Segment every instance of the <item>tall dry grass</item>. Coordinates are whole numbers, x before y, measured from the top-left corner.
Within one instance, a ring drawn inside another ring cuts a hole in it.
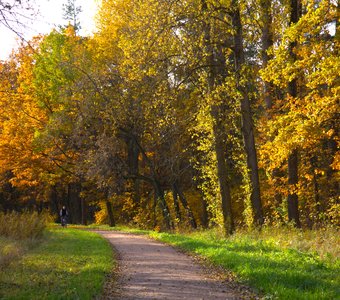
[[[274,245],[280,248],[295,249],[304,252],[315,253],[319,255],[321,259],[339,260],[340,256],[340,233],[338,228],[331,227],[312,230],[303,230],[288,226],[265,226],[260,233],[258,230],[249,231],[246,235],[254,240],[262,240],[269,244]]]
[[[2,236],[0,236],[0,272],[1,274],[1,269],[7,265],[11,262],[15,260],[22,255],[27,251],[28,247],[27,243],[24,241],[15,240],[11,238],[7,238]]]
[[[49,217],[48,213],[26,212],[20,213],[16,212],[6,213],[0,212],[0,269],[4,267],[21,256],[27,251],[35,245],[42,236],[47,224]]]
[[[7,213],[0,212],[0,236],[12,238],[19,240],[26,239],[33,239],[41,237],[47,224],[49,216],[45,213],[29,212],[27,211],[22,213],[15,212]]]
[[[246,228],[237,230],[232,236],[228,237],[228,240],[247,243],[260,242],[277,247],[281,249],[295,249],[302,252],[317,253],[321,259],[325,259],[333,261],[340,259],[340,232],[339,228],[332,227],[328,227],[320,229],[310,230],[307,229],[303,230],[288,225],[284,226],[275,226],[265,225],[261,230]],[[215,228],[198,234],[205,236],[209,240],[224,240],[223,230],[219,228]]]

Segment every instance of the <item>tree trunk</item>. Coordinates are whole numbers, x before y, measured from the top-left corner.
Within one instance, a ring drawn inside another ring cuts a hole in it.
[[[208,207],[207,201],[203,198],[205,197],[201,197],[202,207],[203,213],[202,211],[201,222],[203,228],[208,228],[209,224],[209,220]]]
[[[235,230],[233,216],[231,206],[232,208],[232,201],[229,184],[227,164],[225,158],[225,140],[223,136],[224,127],[221,118],[220,112],[221,110],[220,105],[213,105],[210,112],[214,121],[213,130],[215,142],[215,148],[217,160],[217,169],[222,205],[222,209],[225,234],[231,234]],[[209,19],[204,25],[204,45],[207,56],[207,64],[209,65],[208,76],[208,90],[210,94],[213,91],[218,80],[216,68],[218,68],[217,59],[212,45],[211,36],[211,25],[210,27]],[[201,0],[201,4],[203,13],[208,10],[207,4],[205,0]]]
[[[241,82],[242,78],[241,70],[245,63],[244,51],[243,46],[242,26],[238,4],[238,0],[233,0],[232,5],[234,10],[232,14],[232,22],[235,30],[234,39],[234,48],[235,70],[238,88],[242,95],[241,103],[240,103],[242,119],[242,131],[247,159],[247,166],[250,172],[250,179],[252,191],[251,194],[251,201],[254,213],[254,223],[261,226],[264,222],[260,192],[260,187],[258,171],[257,153],[256,151],[254,134],[253,129],[253,123],[250,102],[247,89]]]
[[[260,0],[260,4],[262,16],[262,36],[261,34],[262,49],[261,53],[262,57],[263,68],[266,67],[271,57],[267,52],[269,48],[273,45],[272,25],[271,4],[271,0]],[[273,86],[271,82],[264,81],[264,100],[267,111],[272,108],[273,102],[272,94],[273,92]]]
[[[181,215],[179,205],[178,198],[178,194],[174,184],[173,185],[172,190],[174,205],[175,212],[176,218],[180,223],[181,221]]]
[[[219,108],[216,106],[212,106],[211,113],[214,118],[214,124],[213,128],[215,140],[215,149],[217,161],[217,170],[220,189],[222,200],[222,208],[224,224],[224,227],[226,234],[231,234],[234,232],[235,228],[234,220],[232,210],[232,201],[229,183],[228,176],[228,171],[227,164],[225,158],[226,155],[225,150],[225,139],[224,137],[225,133],[222,126],[221,121],[221,117],[219,113]]]
[[[66,191],[66,196],[63,188],[63,194],[64,194],[63,198],[66,197],[67,205],[69,214],[68,217],[68,223],[76,223],[74,218],[73,211],[74,211],[73,204],[71,200],[71,184],[67,184]]]
[[[299,227],[301,226],[299,217],[298,202],[298,196],[296,192],[296,186],[298,183],[298,152],[295,148],[291,153],[288,158],[288,183],[289,187],[288,202],[288,217],[289,221],[293,221],[295,225],[295,226]]]
[[[296,227],[300,227],[301,226],[300,222],[298,204],[298,196],[296,192],[296,188],[298,183],[298,149],[293,149],[291,153],[288,157],[288,199],[287,197],[288,205],[288,217],[289,221],[293,221]],[[298,22],[299,16],[299,0],[291,0],[290,4],[291,8],[290,24],[292,25]],[[294,77],[294,79],[288,83],[288,92],[290,96],[294,98],[297,97],[297,81]],[[290,55],[293,61],[297,60],[294,51],[298,43],[294,42],[291,42],[289,46]]]
[[[261,37],[262,49],[261,53],[262,59],[262,68],[266,68],[266,67],[272,56],[267,53],[268,49],[273,46],[273,23],[271,11],[272,4],[272,0],[260,0],[262,27],[262,33]],[[273,101],[274,85],[270,82],[264,81],[263,93],[264,97],[264,102],[266,110],[266,117],[271,120],[272,116],[271,109],[273,105]],[[280,206],[283,199],[283,195],[276,191],[275,197],[275,205]],[[279,178],[285,175],[281,175],[279,169],[274,169],[270,175],[274,178]]]
[[[336,48],[336,51],[339,51],[340,41],[340,17],[339,19],[340,13],[340,0],[338,0],[337,3],[337,15],[338,17],[336,19],[336,29],[335,36],[336,46],[337,44]]]
[[[80,196],[81,189],[81,185],[79,182],[73,183],[75,182],[71,183],[68,183],[67,186],[67,192],[66,190],[67,196],[66,195],[67,201],[67,205],[66,205],[69,209],[69,222],[72,223],[77,224],[81,224],[82,222],[82,208],[83,210],[82,204],[82,200]]]
[[[86,201],[83,197],[79,198],[81,199],[81,203],[82,213],[81,211],[82,219],[82,225],[87,225],[87,205]]]
[[[54,184],[51,188],[49,199],[50,199],[50,204],[51,212],[59,215],[59,212],[60,208],[58,204],[58,194],[57,189],[55,185]]]
[[[319,186],[317,174],[316,170],[317,166],[317,161],[319,159],[315,156],[314,156],[310,158],[311,167],[311,171],[313,175],[313,183],[314,195],[314,199],[316,210],[317,215],[316,218],[316,222],[318,222],[320,217],[321,212],[322,212],[320,200]]]
[[[139,155],[139,149],[137,145],[136,144],[135,139],[129,138],[127,142],[128,150],[128,160],[129,172],[133,175],[135,175],[139,173],[139,163],[138,159]],[[133,180],[132,178],[133,184],[133,200],[136,205],[140,205],[140,187],[139,180],[138,178],[134,178]]]
[[[136,148],[136,153],[141,154],[145,162],[149,167],[152,174],[150,178],[149,176],[147,182],[151,182],[154,188],[155,195],[155,199],[159,204],[161,209],[165,224],[166,230],[170,230],[173,226],[171,219],[170,212],[164,197],[164,192],[161,187],[160,183],[157,179],[157,172],[156,172],[153,164],[148,157],[146,153],[141,144],[139,144],[137,138],[132,134],[122,128],[120,128],[123,134],[133,141]],[[138,154],[135,158],[137,166],[136,170],[138,173]],[[142,176],[145,178],[148,178],[146,176]],[[139,177],[141,176],[136,176]]]
[[[154,189],[153,205],[153,228],[156,228],[157,224],[157,211],[156,213],[157,203],[158,201],[156,192]]]
[[[190,224],[192,228],[196,229],[197,227],[197,223],[195,219],[191,209],[190,206],[189,206],[184,194],[180,188],[177,182],[174,183],[174,188],[179,197],[182,204],[186,212],[189,219]]]
[[[109,225],[110,227],[114,227],[115,225],[115,221],[113,213],[112,203],[107,199],[106,201],[106,205],[109,221]]]
[[[171,219],[170,212],[164,196],[164,192],[158,180],[154,179],[154,183],[155,195],[158,202],[160,206],[160,208],[162,212],[163,217],[166,230],[169,230],[174,227],[173,226]]]

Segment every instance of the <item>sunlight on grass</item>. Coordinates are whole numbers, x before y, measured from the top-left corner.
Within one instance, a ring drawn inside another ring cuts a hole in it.
[[[43,243],[28,253],[19,261],[8,266],[5,272],[0,272],[0,299],[93,299],[94,296],[100,294],[106,274],[110,272],[113,266],[112,248],[104,239],[94,233],[80,230],[55,228],[50,229],[47,241]]]
[[[239,280],[254,288],[266,299],[339,299],[340,289],[339,231],[333,228],[310,231],[305,231],[288,227],[264,227],[261,231],[255,230],[242,230],[225,239],[220,230],[215,228],[210,230],[196,231],[192,233],[178,234],[164,233],[119,226],[113,228],[106,226],[89,226],[93,229],[121,231],[138,234],[146,234],[153,238],[180,248],[191,253],[196,254],[215,264],[233,272]]]
[[[177,246],[187,251],[198,254],[209,259],[212,263],[223,267],[234,272],[240,280],[256,288],[267,297],[271,297],[281,299],[336,299],[340,293],[340,264],[338,259],[334,257],[331,259],[322,259],[326,256],[311,252],[303,252],[299,250],[274,244],[268,237],[268,233],[263,234],[262,238],[251,238],[250,234],[239,233],[227,239],[211,236],[206,232],[202,233],[195,233],[184,236],[164,233],[151,233],[152,237],[173,245]]]

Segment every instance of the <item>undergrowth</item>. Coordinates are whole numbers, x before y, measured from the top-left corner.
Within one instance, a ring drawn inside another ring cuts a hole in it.
[[[332,227],[313,230],[304,230],[289,226],[263,226],[262,230],[254,229],[240,229],[228,238],[229,241],[242,241],[251,243],[255,241],[267,244],[282,249],[294,249],[306,253],[318,255],[320,259],[334,261],[340,259],[340,234],[339,229]],[[216,240],[216,241],[225,239],[223,236],[222,230],[216,228],[209,230],[205,230],[188,233],[189,235],[204,238],[208,240]]]
[[[27,211],[22,213],[16,212],[6,213],[0,212],[0,236],[12,238],[20,240],[25,239],[33,239],[38,238],[42,236],[46,226],[49,216],[47,213],[43,213],[31,212]]]
[[[49,217],[47,213],[39,214],[35,212],[26,212],[20,213],[16,212],[6,213],[0,212],[0,268],[3,268],[13,261],[18,259],[28,251],[38,245],[41,241]]]

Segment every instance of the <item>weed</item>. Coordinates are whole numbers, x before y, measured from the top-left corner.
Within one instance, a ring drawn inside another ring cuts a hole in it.
[[[27,211],[22,213],[15,212],[7,213],[0,212],[0,236],[8,237],[20,240],[23,239],[33,239],[41,237],[45,229],[48,218],[48,213],[43,213],[39,214],[36,212],[29,212]]]

